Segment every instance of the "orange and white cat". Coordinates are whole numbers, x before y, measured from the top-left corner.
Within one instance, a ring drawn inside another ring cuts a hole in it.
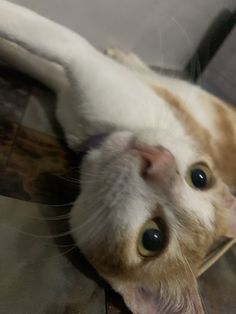
[[[83,162],[81,172],[81,193],[72,209],[70,222],[73,237],[83,253],[95,268],[123,298],[128,307],[136,314],[178,313],[204,313],[198,292],[196,277],[203,259],[212,243],[221,236],[236,237],[236,201],[233,192],[236,187],[236,110],[198,87],[178,79],[166,77],[153,72],[136,56],[113,49],[108,50],[109,57],[102,54],[77,34],[26,9],[1,0],[0,5],[0,57],[21,70],[40,80],[54,90],[58,95],[57,117],[63,128],[69,146],[76,150],[85,142],[88,150]]]

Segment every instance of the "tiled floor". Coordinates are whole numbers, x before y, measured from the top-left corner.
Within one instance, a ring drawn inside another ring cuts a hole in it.
[[[41,85],[28,78],[1,65],[0,70],[0,246],[0,314],[73,314],[77,313],[88,314],[115,314],[127,312],[118,297],[108,289],[79,253],[68,232],[68,213],[73,202],[79,191],[76,181],[77,174],[76,157],[65,145],[62,134],[54,116],[56,100],[53,94]],[[236,289],[236,249],[234,246],[217,264],[204,274],[200,280],[200,284],[203,300],[209,314],[231,314],[236,313],[235,293]],[[206,83],[206,79],[202,79],[201,84]],[[211,75],[209,71],[208,80]]]

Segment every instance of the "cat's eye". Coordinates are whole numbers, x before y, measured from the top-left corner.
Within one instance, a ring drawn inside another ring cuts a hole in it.
[[[203,190],[209,187],[212,182],[212,176],[211,172],[209,168],[206,164],[202,163],[200,163],[192,166],[189,170],[187,174],[187,181],[190,186],[196,189]]]
[[[139,254],[145,257],[152,256],[154,256],[163,248],[165,241],[164,231],[162,227],[160,222],[153,220],[149,220],[151,221],[146,222],[142,228],[139,235],[138,244],[138,250]]]

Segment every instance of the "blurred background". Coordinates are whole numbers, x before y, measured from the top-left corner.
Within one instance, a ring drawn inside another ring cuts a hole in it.
[[[96,0],[13,0],[11,1],[28,7],[52,19],[65,25],[79,33],[89,40],[92,44],[101,49],[109,47],[116,47],[135,52],[140,56],[149,64],[178,70],[182,70],[195,51],[197,47],[208,28],[217,16],[225,9],[232,11],[236,9],[236,0],[120,0]]]

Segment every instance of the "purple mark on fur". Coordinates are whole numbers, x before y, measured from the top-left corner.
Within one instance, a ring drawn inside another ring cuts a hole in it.
[[[109,135],[109,133],[102,133],[95,135],[91,136],[86,140],[85,140],[81,146],[79,151],[82,152],[86,152],[91,149],[95,149],[99,147],[105,140]]]

